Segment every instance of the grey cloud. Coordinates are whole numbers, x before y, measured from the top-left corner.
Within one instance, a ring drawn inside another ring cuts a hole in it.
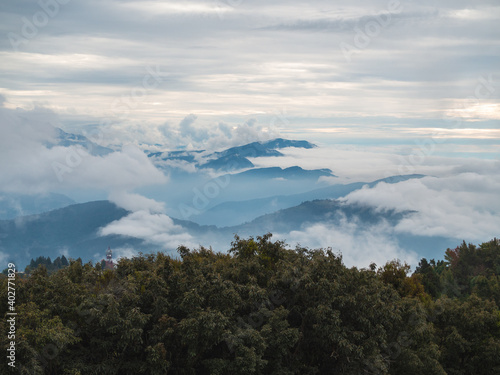
[[[439,17],[438,11],[426,12],[413,12],[391,13],[385,8],[380,8],[380,10],[372,14],[368,14],[350,18],[342,17],[336,17],[311,20],[303,19],[295,20],[290,23],[280,24],[264,27],[263,30],[280,30],[303,31],[345,32],[353,32],[356,27],[362,27],[368,22],[380,19],[385,25],[386,21],[389,27],[393,27],[395,23],[417,21],[423,21],[427,22],[431,19]]]
[[[164,213],[165,209],[165,204],[162,202],[158,202],[152,199],[147,198],[138,194],[129,193],[125,191],[112,191],[109,197],[109,200],[114,203],[118,206],[130,211],[134,212],[142,210],[146,210],[153,214]]]

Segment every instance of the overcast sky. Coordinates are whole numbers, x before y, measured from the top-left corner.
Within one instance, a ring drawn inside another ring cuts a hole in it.
[[[498,158],[500,107],[498,103],[500,88],[500,7],[497,0],[467,1],[460,0],[430,1],[305,1],[219,0],[195,1],[62,0],[2,0],[0,10],[0,100],[7,109],[44,107],[55,113],[64,129],[78,132],[98,126],[112,130],[108,143],[133,142],[162,143],[171,148],[178,146],[194,147],[211,139],[215,148],[225,143],[212,140],[229,134],[239,125],[240,136],[268,138],[278,134],[291,138],[303,138],[330,144],[387,145],[413,144],[417,139],[443,138],[460,148],[459,152],[486,158]]]

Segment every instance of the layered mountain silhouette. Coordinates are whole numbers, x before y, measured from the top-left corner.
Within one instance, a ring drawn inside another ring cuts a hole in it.
[[[141,239],[130,236],[113,235],[101,236],[98,231],[112,222],[127,216],[130,212],[108,201],[95,201],[70,206],[36,215],[25,216],[10,220],[0,220],[0,251],[9,255],[8,261],[14,261],[23,266],[29,263],[30,259],[42,255],[54,258],[62,254],[75,258],[80,257],[85,260],[95,259],[109,246],[113,248],[132,248],[138,251],[176,251],[158,244],[146,243]],[[303,229],[309,225],[319,223],[338,226],[342,220],[355,221],[360,228],[383,222],[395,225],[403,218],[414,213],[409,212],[382,211],[374,207],[346,204],[334,199],[317,199],[303,202],[297,205],[257,217],[245,223],[221,227],[210,225],[200,225],[191,221],[173,218],[174,224],[181,226],[201,244],[228,244],[235,233],[244,236],[256,236],[267,232],[284,233]],[[446,239],[409,236],[401,236],[399,241],[411,248],[416,245],[425,246],[440,246],[447,243]],[[352,184],[330,189],[331,194],[340,194],[341,188],[346,192],[355,188]],[[418,178],[419,174],[411,176],[397,176],[394,180]],[[290,202],[301,197],[282,197]],[[312,191],[309,196],[322,194],[321,191]],[[216,250],[223,251],[227,250],[227,246]]]
[[[412,174],[413,175],[394,176],[370,182],[359,182],[348,184],[337,184],[303,193],[287,195],[277,195],[264,198],[238,201],[228,201],[217,205],[198,215],[190,218],[197,223],[204,225],[210,224],[220,226],[227,226],[234,225],[235,221],[241,223],[250,221],[260,216],[301,204],[303,202],[321,199],[337,199],[363,187],[363,186],[372,187],[381,182],[390,183],[395,183],[412,179],[416,179],[424,177],[424,175]]]
[[[289,147],[310,149],[317,146],[304,140],[287,140],[282,138],[278,138],[273,140],[265,142],[254,142],[240,146],[233,147],[219,152],[207,153],[203,150],[185,151],[177,151],[157,152],[149,153],[148,156],[154,161],[180,160],[195,164],[199,168],[205,169],[209,168],[228,172],[242,169],[253,168],[254,164],[248,158],[269,157],[278,157],[284,155],[280,152],[276,150]]]
[[[114,150],[97,144],[93,142],[86,137],[80,134],[68,133],[59,128],[56,128],[57,135],[57,139],[56,143],[47,144],[48,147],[61,146],[65,147],[74,146],[80,146],[84,148],[89,154],[96,156],[103,156],[113,152]]]
[[[298,166],[257,168],[251,160],[261,157],[282,157],[280,150],[289,147],[309,149],[317,146],[306,141],[279,138],[265,142],[255,142],[221,151],[210,153],[203,150],[154,152],[148,153],[149,159],[159,167],[166,169],[170,177],[170,183],[148,191],[144,195],[167,203],[167,212],[175,224],[180,226],[200,244],[217,246],[219,251],[226,251],[234,235],[255,236],[270,232],[284,234],[304,230],[308,226],[320,223],[337,227],[343,221],[355,221],[359,228],[385,223],[395,226],[401,220],[416,213],[379,210],[375,207],[344,204],[337,199],[365,186],[372,187],[379,183],[396,183],[425,176],[421,175],[395,176],[376,181],[324,186],[336,175],[329,169],[304,169]],[[108,201],[96,201],[77,204],[63,194],[51,194],[28,196],[10,194],[0,195],[0,237],[0,254],[23,267],[38,256],[56,257],[62,254],[87,261],[99,258],[108,247],[144,251],[176,251],[161,244],[131,236],[115,235],[102,236],[99,230],[132,213]],[[85,148],[90,154],[102,156],[114,151],[97,145],[84,136],[67,133],[59,129],[57,142],[47,147],[76,145]],[[398,241],[411,249],[418,245],[426,247],[443,246],[447,239],[400,235]],[[194,209],[192,216],[185,216],[177,205]]]
[[[142,241],[134,238],[125,238],[121,236],[115,236],[99,237],[98,229],[127,215],[127,211],[108,201],[95,201],[86,203],[72,205],[37,215],[24,216],[11,220],[0,220],[0,251],[8,254],[12,261],[16,262],[19,266],[32,258],[43,255],[54,258],[66,252],[73,258],[81,257],[83,259],[90,260],[96,252],[100,253],[109,246],[117,247],[141,245]]]

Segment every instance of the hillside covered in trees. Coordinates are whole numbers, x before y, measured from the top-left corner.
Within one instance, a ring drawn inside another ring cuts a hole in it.
[[[18,279],[16,285],[17,333],[16,374],[190,374],[451,374],[500,374],[500,241],[496,239],[477,246],[466,244],[447,250],[443,261],[422,259],[412,276],[409,266],[396,260],[379,267],[373,263],[368,269],[347,268],[339,255],[328,249],[311,250],[305,248],[287,249],[283,242],[276,241],[268,234],[261,237],[245,239],[236,237],[228,254],[220,253],[204,248],[193,250],[180,246],[177,259],[160,253],[121,259],[115,270],[103,270],[101,265],[71,261],[68,266],[50,274],[42,263],[27,279]],[[6,304],[1,303],[1,332],[6,332]],[[7,281],[2,277],[1,300],[7,301]],[[6,335],[1,335],[3,352],[8,346]]]

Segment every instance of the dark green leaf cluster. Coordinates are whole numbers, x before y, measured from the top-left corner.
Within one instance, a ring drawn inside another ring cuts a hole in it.
[[[201,247],[195,250],[180,246],[178,259],[159,253],[120,260],[115,270],[103,270],[100,265],[75,261],[52,275],[42,266],[17,285],[17,362],[21,374],[180,374],[280,374],[500,374],[500,316],[496,299],[499,284],[489,283],[490,278],[498,275],[498,241],[484,244],[474,251],[464,250],[464,256],[477,258],[470,269],[460,264],[461,250],[456,259],[447,254],[447,262],[422,261],[416,273],[409,277],[409,266],[393,261],[378,269],[373,265],[368,269],[347,268],[330,249],[313,250],[302,248],[288,250],[282,241],[271,241],[271,234],[245,239],[236,238],[228,255]],[[448,294],[447,283],[465,286],[458,296]],[[0,299],[7,300],[3,284]],[[0,314],[5,317],[6,309],[2,304]],[[4,318],[0,323],[3,332],[6,328]],[[1,336],[2,349],[8,344]],[[476,276],[464,277],[469,271]]]
[[[500,307],[500,240],[495,238],[478,246],[464,243],[454,249],[448,249],[445,253],[445,259],[437,262],[433,259],[429,261],[425,258],[420,261],[415,273],[420,275],[426,292],[435,298],[444,295],[451,297],[465,298],[474,293],[484,299],[492,299]]]

